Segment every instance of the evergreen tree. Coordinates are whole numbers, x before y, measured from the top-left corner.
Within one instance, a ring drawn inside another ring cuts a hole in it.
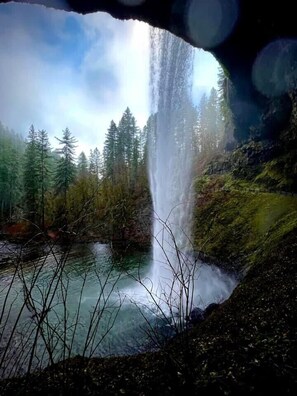
[[[93,156],[94,156],[93,151],[94,150],[90,149],[89,160],[89,172],[90,174],[94,174],[95,172],[95,166]]]
[[[128,106],[119,122],[118,133],[119,131],[118,146],[118,150],[124,151],[124,157],[126,165],[130,166],[133,154],[134,139],[137,133],[138,129],[136,126],[136,121]]]
[[[218,149],[219,143],[222,139],[223,131],[223,120],[217,91],[213,87],[208,98],[205,93],[201,99],[198,108],[198,119],[195,130],[195,134],[197,143],[198,151],[204,154],[212,153]]]
[[[104,158],[104,169],[105,177],[109,178],[113,180],[114,180],[115,175],[116,153],[116,141],[118,133],[118,129],[116,125],[113,120],[112,120],[109,128],[107,132],[105,141],[104,146],[103,154]]]
[[[222,146],[225,148],[230,148],[234,147],[235,143],[234,134],[234,127],[233,116],[229,106],[230,96],[233,88],[230,80],[227,74],[224,69],[220,66],[218,76],[218,98],[222,117],[223,123],[223,129]]]
[[[56,172],[55,177],[55,186],[57,193],[61,194],[63,198],[63,205],[62,209],[64,212],[66,222],[67,224],[67,193],[70,186],[74,181],[75,177],[76,169],[74,159],[76,143],[77,143],[76,139],[72,135],[68,128],[63,131],[63,135],[62,139],[56,138],[62,146],[58,151],[60,158],[57,164]]]
[[[133,149],[131,163],[131,185],[133,186],[135,185],[138,174],[138,171],[140,163],[140,142],[138,137],[136,135],[134,138],[133,145]]]
[[[129,107],[127,107],[119,123],[118,131],[118,135],[116,143],[116,154],[117,174],[122,173],[126,178],[129,185],[132,186],[134,183],[140,155],[139,152],[139,128],[137,127],[135,118],[130,111]],[[137,157],[137,162],[135,161]]]
[[[12,131],[4,127],[0,121],[0,219],[4,220],[11,219],[16,212],[16,208],[20,200],[21,188],[21,173],[20,171],[24,148],[24,143],[21,137]]]
[[[227,114],[229,111],[228,105],[228,101],[229,91],[228,93],[229,88],[229,84],[228,79],[222,67],[219,67],[218,76],[218,100],[220,105],[222,116],[223,114],[224,119],[226,118]]]
[[[211,145],[212,151],[218,148],[219,141],[222,139],[223,122],[221,112],[220,105],[217,92],[215,88],[212,88],[210,94],[207,105],[208,121],[208,130],[209,140]]]
[[[37,134],[33,125],[29,128],[29,132],[26,144],[24,167],[24,173],[23,177],[24,187],[24,200],[27,218],[32,222],[36,224],[39,207],[39,196],[40,186],[39,179],[40,181],[39,166],[39,148]]]
[[[141,142],[142,155],[143,157],[147,157],[148,151],[148,146],[152,146],[155,147],[156,139],[157,118],[157,114],[151,114],[148,119],[146,124],[143,130],[143,134]],[[151,151],[155,152],[155,149]]]
[[[148,128],[147,124],[146,124],[140,133],[139,142],[140,160],[142,162],[146,161],[147,157],[147,152],[148,146],[147,148],[148,142]]]
[[[44,130],[39,130],[37,137],[37,144],[39,160],[39,165],[38,163],[39,171],[40,195],[40,202],[41,222],[41,226],[43,230],[45,227],[45,195],[49,187],[49,166],[50,150],[50,146],[47,132]]]
[[[77,168],[78,177],[81,178],[86,178],[88,174],[88,169],[89,169],[88,165],[88,161],[86,156],[84,152],[82,152],[79,154]]]
[[[102,173],[102,161],[100,152],[97,147],[93,150],[90,150],[89,165],[89,173],[97,177],[98,180],[101,177]]]
[[[208,129],[207,114],[207,102],[208,100],[206,94],[204,93],[201,98],[200,101],[198,108],[198,113],[197,130],[196,134],[197,138],[197,144],[199,152],[203,152],[207,151],[207,145],[208,147],[207,140]]]

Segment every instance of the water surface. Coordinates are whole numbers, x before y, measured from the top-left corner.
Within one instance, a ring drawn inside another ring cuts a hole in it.
[[[158,347],[165,337],[172,336],[176,329],[170,317],[175,314],[165,301],[156,300],[152,293],[151,271],[152,267],[150,253],[137,252],[121,255],[114,253],[109,245],[96,243],[78,244],[71,247],[48,246],[35,252],[38,258],[29,259],[28,251],[6,243],[5,249],[13,253],[10,265],[0,266],[0,367],[2,376],[25,373],[31,358],[32,369],[79,354],[87,356],[101,356],[131,354]],[[199,263],[195,284],[194,303],[204,309],[210,302],[220,302],[228,298],[235,285],[235,281],[221,272],[218,268]]]

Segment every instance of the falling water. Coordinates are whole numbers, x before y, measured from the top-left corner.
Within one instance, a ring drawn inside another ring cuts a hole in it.
[[[192,254],[191,239],[191,222],[193,205],[191,184],[193,163],[192,142],[193,131],[191,95],[191,83],[193,68],[194,48],[166,31],[151,28],[151,78],[152,116],[149,137],[149,174],[154,213],[153,230],[153,260],[151,276],[152,288],[157,297],[170,308],[170,312],[175,312],[180,318],[188,315],[193,304],[205,307],[205,302],[209,303],[227,298],[236,284],[223,275],[219,269],[213,269],[195,260]]]
[[[193,263],[189,253],[190,249],[191,219],[192,206],[191,199],[192,162],[191,138],[192,132],[190,104],[191,100],[191,82],[194,52],[192,47],[168,32],[151,29],[151,82],[152,106],[154,117],[149,143],[149,173],[154,212],[153,235],[153,262],[152,279],[155,292],[159,295],[165,296],[167,302],[177,306],[180,302],[181,296],[187,289],[192,272]],[[183,295],[181,299],[188,298]]]

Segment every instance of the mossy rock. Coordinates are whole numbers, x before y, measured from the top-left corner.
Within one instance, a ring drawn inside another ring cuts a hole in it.
[[[256,176],[255,181],[265,186],[265,187],[279,191],[288,192],[297,192],[297,153],[293,151],[288,154],[279,157],[272,160],[268,162],[264,165],[260,174]]]
[[[268,249],[281,243],[282,239],[297,226],[297,200],[296,196],[261,191],[257,185],[243,180],[234,179],[229,175],[215,176],[196,183],[199,193],[195,209],[195,215],[194,244],[196,249],[225,262],[229,262],[239,270],[244,270],[253,264],[252,256],[257,252],[259,245]]]

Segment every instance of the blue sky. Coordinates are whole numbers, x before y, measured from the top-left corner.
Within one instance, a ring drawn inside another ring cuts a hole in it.
[[[102,12],[85,16],[49,9],[39,6],[10,3],[6,5],[0,5],[0,121],[5,125],[25,135],[32,123],[38,129],[47,129],[54,147],[56,143],[53,136],[61,136],[62,130],[68,127],[79,141],[78,152],[83,149],[88,153],[89,149],[97,146],[101,148],[104,141],[105,134],[111,120],[117,122],[128,105],[136,118],[140,127],[144,125],[149,113],[149,49],[148,26],[143,23],[132,21],[119,21]],[[210,54],[197,51],[193,85],[196,98],[203,91],[216,84],[217,72],[217,65]]]

